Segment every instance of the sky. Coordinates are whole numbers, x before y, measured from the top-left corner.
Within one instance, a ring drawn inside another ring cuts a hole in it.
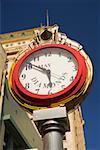
[[[50,25],[57,24],[60,26],[59,32],[60,31],[66,33],[68,37],[77,41],[81,43],[93,62],[94,70],[94,76],[93,81],[90,92],[89,93],[82,104],[83,117],[85,121],[85,127],[84,125],[86,145],[86,150],[100,150],[100,94],[99,96],[100,90],[100,77],[99,79],[100,73],[100,44],[99,40],[100,36],[100,4],[99,0],[0,0],[0,33],[4,33],[21,30],[26,29],[30,29],[35,27],[39,27],[41,23],[44,25],[46,24],[45,17],[45,13],[47,8],[48,9],[50,20]]]

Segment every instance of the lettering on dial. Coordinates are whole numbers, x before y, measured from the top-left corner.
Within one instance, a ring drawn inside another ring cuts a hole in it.
[[[39,82],[36,77],[34,77],[30,80],[34,83],[34,85],[38,83]]]

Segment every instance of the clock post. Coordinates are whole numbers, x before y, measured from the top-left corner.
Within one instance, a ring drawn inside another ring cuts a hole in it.
[[[66,107],[57,107],[55,108],[51,108],[33,111],[33,121],[38,122],[38,128],[43,138],[43,150],[63,150],[63,140],[65,133],[66,132],[70,131],[70,127],[68,118],[66,110]]]

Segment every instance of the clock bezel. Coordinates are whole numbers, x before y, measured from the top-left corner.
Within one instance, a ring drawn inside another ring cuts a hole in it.
[[[83,57],[78,51],[71,47],[67,45],[57,44],[48,44],[40,46],[39,46],[27,52],[18,60],[13,69],[12,76],[12,87],[15,92],[18,96],[19,97],[24,100],[25,100],[25,96],[27,96],[27,100],[28,98],[30,102],[31,100],[33,104],[38,105],[39,102],[39,105],[45,104],[47,102],[52,103],[57,101],[61,101],[63,99],[67,97],[71,94],[71,95],[76,93],[75,92],[75,91],[77,92],[82,86],[84,83],[86,78],[87,70],[84,58]],[[27,57],[31,55],[33,53],[42,49],[46,48],[48,47],[56,47],[61,48],[65,50],[70,52],[74,56],[78,63],[78,72],[73,82],[67,87],[63,90],[59,92],[55,93],[51,95],[45,95],[35,94],[26,90],[22,85],[20,82],[20,81],[18,77],[19,72],[21,65]],[[43,100],[40,104],[40,100],[43,99],[44,101]],[[78,87],[74,87],[77,85],[78,83]],[[72,91],[72,94],[71,93]]]

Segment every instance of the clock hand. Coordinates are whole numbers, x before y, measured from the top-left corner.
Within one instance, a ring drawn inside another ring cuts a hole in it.
[[[39,66],[33,65],[33,66],[38,68],[41,69],[41,70],[46,72],[46,74],[48,70]],[[52,76],[55,78],[59,79],[60,77],[60,76],[54,73],[51,73],[51,77]]]
[[[41,70],[38,71],[41,71],[45,73],[46,73],[47,76],[49,80],[49,82],[48,86],[52,87],[51,76],[51,71],[48,69],[46,69],[42,67],[29,63],[26,64],[30,64],[28,65],[35,67]]]
[[[52,86],[51,77],[51,70],[49,68],[47,71],[47,76],[49,80],[48,87],[49,85],[51,89]]]
[[[33,64],[31,63],[26,62],[28,63],[26,64],[30,64],[29,65],[37,68],[41,70],[39,71],[45,72],[43,73],[47,73],[47,69],[44,68]],[[58,79],[60,78],[60,76],[54,73],[51,73],[51,76]]]
[[[41,71],[45,71],[46,73],[47,69],[41,67],[27,62],[27,64],[28,64],[41,70]]]
[[[62,76],[60,76],[54,73],[51,73],[51,76],[57,79],[58,79]]]

